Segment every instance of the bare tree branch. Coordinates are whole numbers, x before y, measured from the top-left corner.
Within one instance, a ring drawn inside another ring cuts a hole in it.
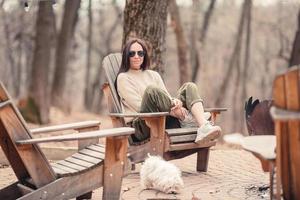
[[[232,72],[234,68],[234,67],[238,67],[240,57],[241,49],[242,37],[244,29],[243,30],[245,20],[245,16],[246,12],[245,13],[246,8],[246,4],[244,3],[243,5],[243,9],[242,10],[236,38],[237,38],[236,41],[235,46],[230,59],[229,64],[229,65],[225,74],[225,77],[222,83],[221,84],[219,92],[215,102],[215,105],[219,106],[220,102],[221,104],[222,99],[224,99],[226,95],[226,91],[227,91],[230,78],[232,78]]]
[[[293,47],[291,55],[289,62],[289,65],[290,67],[296,65],[300,64],[300,55],[299,57],[300,53],[300,10],[299,8],[298,21],[298,27],[296,32],[295,37],[293,44]]]
[[[189,67],[187,61],[187,50],[186,52],[187,47],[187,43],[185,39],[184,32],[181,23],[180,14],[175,0],[169,0],[169,10],[171,18],[173,28],[176,36],[177,50],[178,63],[180,80],[180,85],[190,80],[190,72]]]
[[[93,28],[93,21],[92,4],[92,0],[89,0],[88,9],[88,30],[87,43],[88,41],[87,50],[86,67],[85,84],[84,103],[85,107],[89,110],[91,110],[91,99],[92,101],[91,90],[92,88],[90,87],[91,77],[90,70],[91,72],[91,59],[92,47],[93,31],[92,26]]]
[[[122,11],[119,6],[115,3],[114,4],[114,9],[117,15],[117,17],[116,17],[114,22],[107,33],[106,39],[105,41],[107,52],[110,52],[111,50],[111,42],[113,34],[116,30],[121,21],[123,14],[122,16]]]
[[[200,17],[199,15],[200,5],[200,0],[193,0],[193,7],[192,12],[191,27],[190,46],[190,58],[191,62],[192,78],[192,82],[195,82],[196,80],[198,75],[198,71],[199,71],[201,66],[200,53],[200,41],[197,41],[199,40],[195,38],[197,37],[200,27],[199,21]]]
[[[206,37],[207,31],[208,33],[209,24],[211,17],[213,13],[216,1],[217,0],[211,0],[210,3],[210,4],[206,12],[205,13],[203,25],[201,31],[200,38],[200,42],[204,45]]]

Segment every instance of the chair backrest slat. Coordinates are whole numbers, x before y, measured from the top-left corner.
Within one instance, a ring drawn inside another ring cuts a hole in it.
[[[117,77],[118,72],[121,64],[121,54],[119,53],[113,53],[115,54],[110,54],[103,59],[102,65],[104,69],[107,81],[108,81],[111,91],[113,99],[113,103],[115,108],[114,112],[122,113],[120,112],[122,112],[120,101],[118,96],[117,91],[114,84]]]

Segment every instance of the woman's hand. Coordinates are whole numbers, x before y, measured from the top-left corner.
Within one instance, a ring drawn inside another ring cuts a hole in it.
[[[177,118],[181,120],[184,120],[187,114],[188,114],[188,110],[186,108],[182,107],[177,107],[179,108],[176,108],[170,111],[170,115]]]
[[[181,100],[175,98],[173,99],[172,100],[172,104],[174,105],[171,109],[171,111],[182,107],[183,104]]]

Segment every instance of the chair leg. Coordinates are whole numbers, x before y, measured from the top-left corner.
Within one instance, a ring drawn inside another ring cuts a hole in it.
[[[133,163],[131,165],[131,169],[133,172],[136,168],[136,165],[137,164]]]
[[[90,192],[88,192],[80,196],[76,197],[76,200],[92,199],[92,191]]]
[[[103,190],[102,199],[105,200],[119,200],[120,196],[121,189],[122,183],[122,178],[124,174],[124,170],[127,160],[127,138],[125,137],[119,138],[113,137],[111,138],[106,138],[106,145],[104,165],[104,169]]]
[[[204,148],[200,149],[197,153],[197,171],[201,172],[205,172],[207,171],[209,156],[209,148]]]
[[[270,181],[270,200],[273,200],[274,198],[274,164],[271,160],[269,164]]]

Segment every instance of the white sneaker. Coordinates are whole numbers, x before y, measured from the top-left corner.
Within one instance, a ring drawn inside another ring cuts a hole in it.
[[[198,127],[198,124],[193,116],[191,112],[187,112],[189,113],[185,116],[184,120],[179,120],[180,124],[181,127],[184,128],[194,127]],[[207,121],[211,116],[210,112],[204,112],[204,117]]]
[[[208,121],[211,117],[211,113],[209,112],[204,112],[204,118]]]
[[[208,121],[200,127],[197,131],[197,136],[195,140],[196,143],[200,144],[209,142],[218,138],[221,134],[221,128],[219,126],[215,126],[209,121]]]

